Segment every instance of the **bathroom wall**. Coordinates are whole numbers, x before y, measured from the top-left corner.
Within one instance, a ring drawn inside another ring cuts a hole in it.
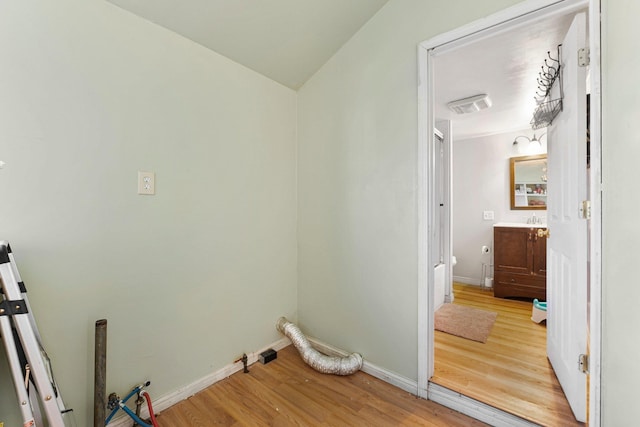
[[[454,141],[453,146],[453,197],[452,201],[453,231],[453,253],[457,258],[457,264],[453,269],[453,281],[477,285],[481,284],[483,262],[489,266],[492,262],[493,246],[493,224],[497,222],[523,222],[534,213],[538,216],[546,217],[546,211],[534,210],[510,210],[510,189],[509,162],[510,157],[526,155],[526,139],[520,137],[518,146],[513,146],[513,141],[516,136],[524,135],[531,138],[534,132],[528,128],[519,131]],[[494,211],[494,220],[483,220],[483,211]],[[482,254],[481,248],[484,244],[492,249],[489,254]],[[542,137],[543,149],[546,153],[546,137]],[[535,131],[538,136],[545,131]],[[453,126],[455,132],[455,120]]]

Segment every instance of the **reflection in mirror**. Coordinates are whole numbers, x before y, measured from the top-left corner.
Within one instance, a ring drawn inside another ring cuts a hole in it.
[[[511,210],[542,210],[546,209],[547,191],[547,154],[541,154],[541,155],[514,157],[510,159],[510,178]]]

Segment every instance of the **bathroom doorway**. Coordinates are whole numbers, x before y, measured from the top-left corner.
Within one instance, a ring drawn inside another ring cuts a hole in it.
[[[421,129],[429,129],[437,117],[433,92],[437,91],[438,83],[436,55],[442,55],[443,50],[460,50],[474,43],[476,47],[487,41],[489,37],[503,35],[509,31],[525,28],[532,30],[535,25],[554,19],[572,15],[590,5],[585,2],[576,2],[567,1],[553,4],[549,2],[549,7],[540,9],[531,2],[526,2],[487,19],[480,23],[470,25],[434,39],[423,45],[424,50],[420,56],[421,75],[427,84],[421,86],[421,111],[426,118]],[[465,400],[464,392],[451,393],[429,384],[429,379],[433,375],[434,333],[432,329],[433,321],[433,305],[434,293],[431,285],[434,283],[433,273],[426,267],[420,285],[426,287],[418,294],[424,296],[426,302],[419,307],[420,319],[419,331],[425,338],[420,348],[419,359],[419,392],[422,396],[427,397],[478,417],[482,419],[495,422],[496,416],[508,423],[515,422],[508,415],[494,413],[491,408],[482,407],[478,409],[477,402]],[[592,420],[598,420],[599,373],[592,371],[590,385],[590,415]],[[593,356],[597,357],[600,344],[599,325],[592,324],[589,344]],[[504,70],[460,65],[460,68],[468,69],[477,83],[481,72],[493,72],[497,74]],[[599,215],[591,217],[591,244],[594,248],[599,246],[600,240],[593,232],[600,229]],[[593,164],[594,156],[599,156],[599,139],[592,138],[591,158]],[[592,249],[590,256],[592,272],[599,268],[599,260]],[[458,137],[456,121],[452,119],[452,133],[456,138],[453,142],[453,156],[456,156],[456,142]],[[472,49],[468,55],[490,55],[495,52],[486,49]],[[591,294],[596,295],[600,285],[590,273]],[[427,172],[425,178],[431,176],[429,170],[434,159],[428,160],[429,149],[424,151]],[[421,143],[431,146],[433,137],[421,131]],[[591,71],[592,87],[594,79],[599,82],[599,67],[592,67]],[[591,300],[591,313],[599,313],[600,301]],[[599,182],[599,170],[591,169],[591,182]],[[503,133],[523,132],[523,127],[511,128],[502,128]],[[428,259],[432,249],[431,242],[426,242],[425,251]],[[475,40],[471,43],[463,38],[474,33]],[[498,130],[493,133],[485,131],[484,136],[499,135]],[[450,253],[445,255],[445,262],[453,255],[461,257],[457,254]],[[535,54],[544,59],[546,51]],[[479,186],[487,177],[478,177]],[[425,200],[432,201],[432,196],[426,195]],[[592,32],[591,39],[597,39],[597,35]],[[528,46],[521,46],[520,50],[528,50]],[[595,106],[598,115],[599,98]],[[599,203],[595,197],[591,197],[593,203]],[[595,189],[593,185],[590,192],[595,195]],[[599,22],[593,16],[590,22]],[[510,144],[506,139],[501,144]],[[429,213],[423,212],[426,218]],[[592,124],[594,117],[592,108]],[[453,230],[454,234],[460,230]],[[451,239],[451,235],[444,237]]]

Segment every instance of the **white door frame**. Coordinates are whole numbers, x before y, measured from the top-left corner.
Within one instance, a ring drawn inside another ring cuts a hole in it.
[[[590,353],[589,368],[590,375],[589,388],[589,426],[600,426],[601,340],[601,163],[601,103],[600,34],[600,0],[528,0],[487,17],[420,43],[418,49],[419,82],[418,87],[418,233],[418,372],[417,395],[426,398],[435,398],[434,393],[430,393],[429,382],[434,370],[434,331],[433,327],[434,311],[433,267],[429,261],[432,257],[431,243],[428,238],[433,222],[432,212],[428,207],[434,204],[434,190],[430,177],[433,171],[431,148],[434,143],[434,84],[432,55],[446,50],[450,50],[523,25],[532,19],[568,13],[589,7],[590,81],[590,117],[591,157],[590,180],[591,219],[589,230],[590,251],[589,256],[590,265],[589,276],[590,300],[589,349]],[[473,411],[474,403],[465,405],[466,396],[451,396],[447,403],[459,405],[455,409],[464,411],[466,406],[471,416],[480,415]]]

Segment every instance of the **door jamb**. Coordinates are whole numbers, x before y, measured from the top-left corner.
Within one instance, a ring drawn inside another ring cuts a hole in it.
[[[601,206],[602,181],[601,164],[601,105],[600,0],[527,0],[488,17],[471,23],[418,44],[418,65],[419,69],[418,100],[418,233],[418,370],[417,395],[429,399],[429,382],[434,370],[434,335],[433,322],[434,276],[431,262],[433,249],[428,238],[433,227],[433,216],[429,206],[433,206],[434,196],[431,148],[435,142],[433,130],[435,125],[433,92],[434,82],[432,55],[436,52],[445,51],[525,24],[532,19],[566,13],[587,7],[589,11],[590,81],[590,117],[591,157],[590,182],[591,218],[589,230],[590,252],[589,291],[590,295],[589,328],[589,419],[589,426],[600,426],[601,410],[601,273],[602,267],[601,250],[602,246],[601,231],[602,227]],[[451,264],[450,256],[446,263]]]

